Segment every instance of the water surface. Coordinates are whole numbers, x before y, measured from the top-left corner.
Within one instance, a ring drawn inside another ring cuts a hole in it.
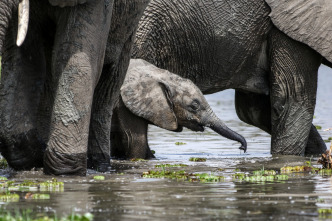
[[[185,130],[181,133],[174,133],[155,127],[149,127],[149,142],[151,149],[155,150],[157,159],[145,162],[136,162],[112,160],[112,168],[110,172],[103,174],[106,181],[94,181],[93,176],[98,172],[90,171],[88,177],[58,177],[58,180],[65,182],[64,192],[50,192],[50,200],[32,200],[24,199],[26,192],[18,192],[22,198],[17,202],[0,202],[0,207],[9,211],[14,211],[18,209],[32,209],[34,215],[43,214],[55,214],[59,217],[64,214],[92,212],[95,216],[95,220],[141,220],[145,219],[156,220],[223,220],[227,219],[238,220],[320,220],[332,218],[328,215],[321,218],[318,213],[319,208],[332,208],[332,181],[331,176],[324,176],[308,173],[291,174],[289,180],[272,182],[242,182],[232,180],[231,176],[235,173],[235,169],[239,169],[244,172],[261,169],[274,169],[278,170],[284,165],[302,165],[309,158],[299,157],[271,157],[270,152],[270,136],[261,130],[243,123],[237,118],[234,107],[234,90],[228,90],[223,92],[207,96],[208,101],[216,113],[231,128],[244,136],[248,143],[248,150],[245,154],[238,149],[239,143],[224,138],[210,130],[200,133]],[[179,168],[190,172],[201,173],[205,172],[226,176],[225,181],[218,183],[195,183],[166,179],[141,178],[142,173],[149,170],[156,170],[155,165],[161,163],[184,163],[190,166],[185,168]],[[322,130],[332,127],[332,70],[322,66],[319,73],[319,80],[317,102],[314,124],[319,125],[324,129],[319,131],[324,139],[332,136],[332,132]],[[43,175],[41,170],[15,173],[7,170],[1,172],[14,180],[36,179],[41,180],[50,179],[53,177]],[[188,162],[191,156],[208,158],[206,162]],[[175,142],[184,142],[186,145],[175,145]]]

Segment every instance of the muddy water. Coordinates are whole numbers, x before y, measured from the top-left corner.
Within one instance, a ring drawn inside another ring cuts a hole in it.
[[[207,96],[209,102],[217,114],[230,127],[247,138],[248,146],[248,152],[244,153],[238,150],[239,144],[221,137],[210,130],[200,133],[196,133],[186,130],[181,133],[173,133],[154,127],[150,127],[149,134],[151,149],[155,150],[157,159],[145,162],[136,162],[112,160],[112,167],[109,173],[104,174],[105,181],[93,181],[94,171],[89,171],[88,177],[57,177],[65,183],[64,191],[50,192],[50,200],[34,200],[24,199],[26,192],[19,192],[21,199],[17,202],[0,202],[0,207],[9,211],[14,211],[18,209],[31,209],[34,215],[47,214],[55,214],[59,217],[65,214],[90,212],[94,214],[96,220],[141,220],[145,219],[158,220],[221,220],[225,219],[242,220],[317,220],[332,219],[332,215],[321,217],[317,211],[321,208],[332,208],[332,181],[331,176],[324,176],[308,173],[289,174],[289,180],[270,182],[247,182],[233,181],[232,176],[237,168],[246,173],[264,168],[277,170],[286,165],[302,165],[309,158],[297,157],[273,157],[269,154],[270,148],[270,136],[264,132],[241,122],[236,116],[234,108],[234,93],[232,90]],[[184,163],[190,166],[182,168],[188,172],[201,173],[205,172],[224,176],[225,180],[219,183],[196,183],[167,179],[141,178],[142,173],[149,170],[157,170],[154,166],[163,163]],[[324,129],[332,127],[332,70],[322,66],[319,73],[319,89],[314,124],[320,126]],[[30,179],[44,180],[52,178],[44,175],[40,171],[31,171],[16,173],[9,170],[1,171],[12,180],[21,180]],[[191,156],[208,158],[206,162],[188,162]],[[332,136],[332,132],[320,130],[321,135],[325,139]],[[186,145],[175,145],[175,142],[182,142]]]

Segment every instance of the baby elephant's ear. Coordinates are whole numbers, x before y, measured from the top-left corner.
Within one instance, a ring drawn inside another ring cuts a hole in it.
[[[125,105],[130,111],[136,115],[145,119],[151,122],[157,126],[169,130],[176,130],[178,127],[177,119],[173,110],[173,104],[171,100],[172,95],[170,89],[168,85],[153,78],[149,77],[149,74],[145,75],[140,75],[136,78],[131,72],[136,71],[140,71],[143,69],[138,69],[134,70],[132,69],[126,74],[128,75],[121,88],[121,96],[123,101]]]

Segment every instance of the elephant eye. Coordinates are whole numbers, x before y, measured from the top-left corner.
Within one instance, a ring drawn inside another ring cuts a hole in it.
[[[198,100],[193,100],[193,101],[189,106],[192,111],[196,111],[200,108],[200,104]]]

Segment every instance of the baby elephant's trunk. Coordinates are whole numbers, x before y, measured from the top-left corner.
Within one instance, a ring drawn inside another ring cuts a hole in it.
[[[244,137],[227,127],[223,121],[221,120],[211,111],[209,115],[211,115],[205,119],[207,123],[205,125],[213,130],[222,136],[229,139],[240,142],[241,143],[241,147],[238,149],[244,150],[245,153],[247,149],[247,143]]]

